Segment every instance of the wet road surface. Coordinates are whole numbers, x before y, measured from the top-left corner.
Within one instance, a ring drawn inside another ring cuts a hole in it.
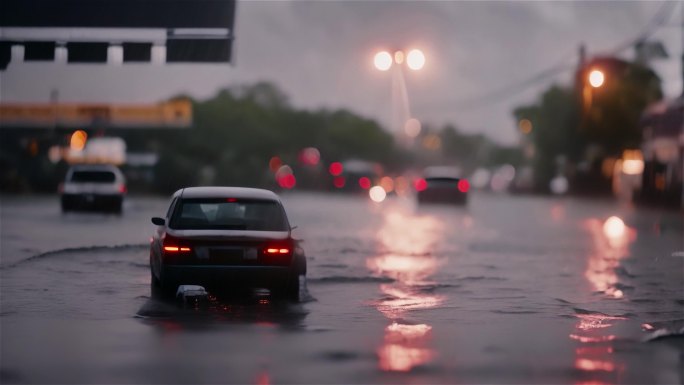
[[[134,197],[128,200],[122,216],[85,213],[61,215],[56,197],[3,197],[1,202],[0,319],[1,383],[331,383],[682,383],[684,376],[681,329],[684,325],[684,227],[681,213],[623,207],[613,202],[474,194],[467,208],[440,206],[416,207],[412,201],[393,198],[379,205],[357,196],[293,194],[284,196],[286,209],[309,258],[309,275],[299,303],[282,302],[262,295],[220,296],[197,308],[157,298],[150,295],[147,242],[154,229],[148,218],[164,213],[167,199]],[[605,226],[605,220],[613,214],[623,219],[627,228]]]

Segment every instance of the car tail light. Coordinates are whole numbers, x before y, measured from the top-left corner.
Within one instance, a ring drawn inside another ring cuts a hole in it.
[[[425,179],[421,178],[416,180],[415,179],[414,186],[415,190],[420,192],[421,191],[425,191],[423,190],[427,189],[427,182]]]
[[[119,184],[118,191],[119,193],[123,194],[127,193],[127,188],[125,184],[121,184],[120,186]]]
[[[64,183],[59,183],[58,188],[58,193],[64,193]]]
[[[287,248],[269,247],[264,250],[264,253],[268,255],[283,254],[289,254],[291,249]]]
[[[187,254],[192,251],[191,245],[187,241],[165,234],[162,244],[162,247],[164,251],[164,255],[176,255]]]
[[[284,266],[289,265],[292,259],[294,246],[291,241],[285,241],[279,242],[265,245],[265,246],[262,250],[262,262],[267,265],[282,265]]]
[[[470,187],[469,182],[465,179],[461,179],[457,184],[457,188],[460,192],[464,193],[468,192],[468,191]]]

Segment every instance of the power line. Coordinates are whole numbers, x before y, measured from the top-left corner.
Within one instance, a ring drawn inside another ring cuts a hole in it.
[[[575,68],[575,65],[566,63],[567,58],[564,58],[561,63],[541,71],[529,78],[521,82],[511,84],[500,89],[478,97],[462,100],[455,103],[450,103],[450,107],[458,109],[473,109],[485,107],[506,100],[511,97],[546,79],[553,78],[563,73]],[[682,3],[666,1],[660,6],[640,33],[635,37],[625,42],[618,45],[613,49],[609,51],[611,55],[615,55],[631,47],[638,42],[648,39],[659,28],[669,22],[675,6]]]

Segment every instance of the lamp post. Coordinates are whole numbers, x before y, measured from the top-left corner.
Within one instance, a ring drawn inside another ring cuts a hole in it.
[[[419,135],[421,129],[419,121],[411,116],[408,92],[404,76],[404,66],[408,67],[410,70],[417,71],[422,69],[426,62],[424,53],[419,49],[410,49],[407,54],[402,50],[397,50],[392,54],[388,51],[382,51],[375,53],[373,61],[375,68],[381,71],[388,71],[394,67],[392,89],[393,120],[395,120],[395,125],[403,129],[405,136],[399,136],[404,142],[407,136],[411,142],[414,138]],[[401,103],[402,111],[398,110]]]

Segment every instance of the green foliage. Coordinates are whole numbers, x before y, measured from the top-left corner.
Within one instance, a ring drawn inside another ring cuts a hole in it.
[[[396,159],[396,151],[392,137],[374,121],[366,119],[345,110],[330,111],[322,110],[313,112],[295,109],[289,105],[286,95],[271,83],[258,83],[253,85],[222,89],[213,98],[203,101],[193,101],[194,126],[190,129],[168,135],[161,145],[161,156],[156,171],[159,189],[166,192],[182,185],[205,184],[259,186],[267,186],[273,183],[273,178],[268,169],[269,159],[277,155],[286,163],[296,169],[298,153],[305,147],[317,147],[321,153],[321,161],[328,162],[354,158],[386,163]]]
[[[538,191],[548,191],[549,182],[556,174],[560,165],[556,160],[563,159],[568,160],[570,166],[582,163],[590,164],[595,168],[600,164],[600,159],[594,158],[597,153],[600,157],[611,156],[620,156],[624,149],[639,147],[641,140],[639,120],[644,108],[650,103],[662,97],[659,78],[652,70],[639,64],[626,62],[613,58],[599,58],[588,63],[583,70],[578,72],[575,89],[565,88],[554,85],[545,91],[537,102],[531,105],[516,108],[513,112],[517,123],[522,119],[529,119],[532,124],[532,131],[528,135],[523,134],[523,142],[530,142],[534,147],[534,154],[531,160],[535,177],[535,186]],[[587,83],[588,71],[598,67],[605,73],[606,81],[601,88],[591,88]],[[600,175],[600,169],[591,169],[592,173]]]

